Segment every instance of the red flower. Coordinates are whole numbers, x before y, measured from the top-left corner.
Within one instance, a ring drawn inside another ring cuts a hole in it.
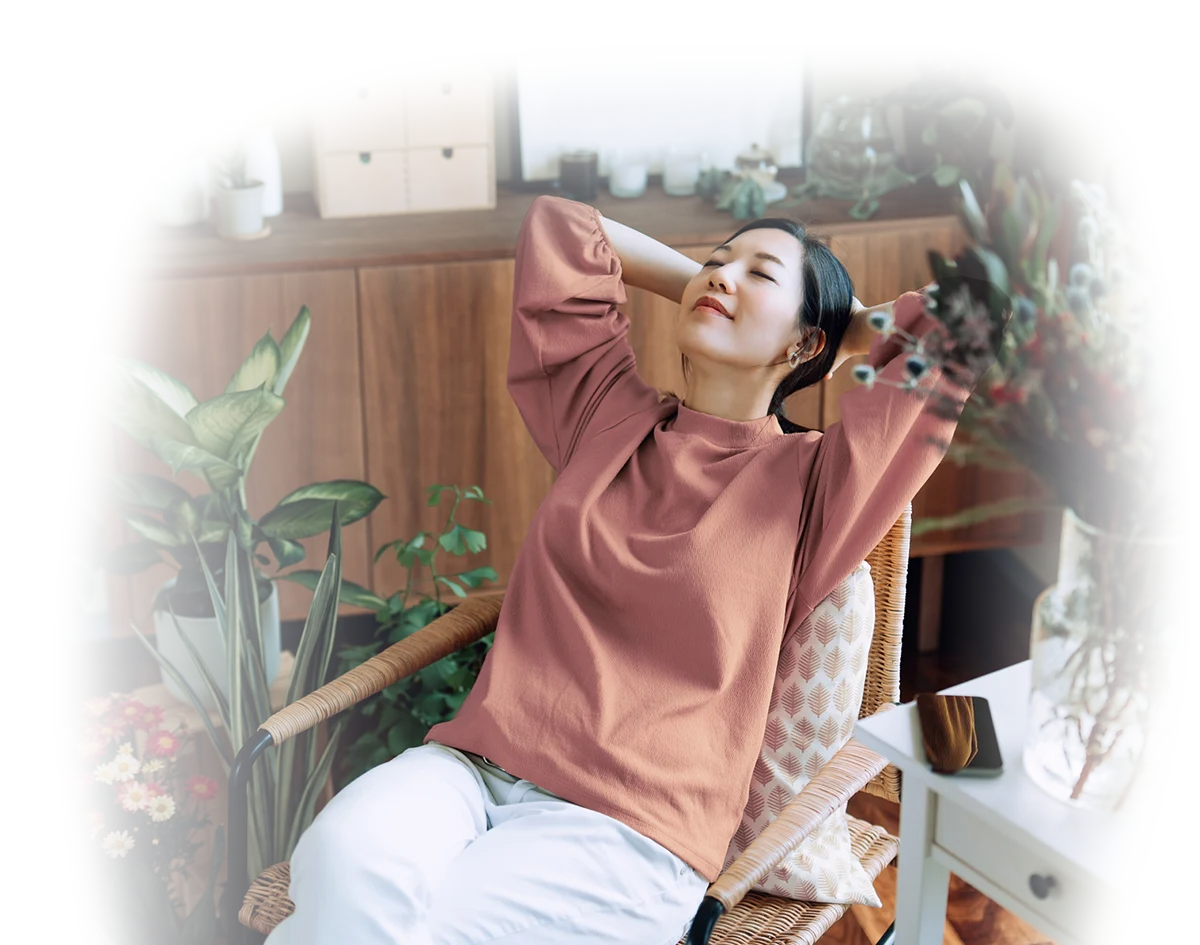
[[[128,698],[121,701],[115,709],[115,717],[120,720],[120,725],[137,724],[143,714],[148,708],[139,700],[132,698]]]
[[[91,786],[92,778],[86,771],[80,769],[76,771],[68,771],[66,775],[61,778],[65,782],[66,796],[73,800],[78,800],[86,794]]]
[[[198,775],[190,778],[187,784],[187,791],[200,800],[212,800],[216,795],[218,788],[217,783],[213,779]]]
[[[164,729],[160,729],[149,737],[147,744],[147,751],[152,755],[168,757],[174,757],[180,746],[180,740],[172,733]]]
[[[102,739],[93,734],[80,738],[76,748],[76,761],[81,762],[93,762],[104,753],[104,749],[108,744],[108,739]]]
[[[157,729],[162,723],[164,715],[164,710],[158,706],[143,706],[141,712],[134,722],[135,727],[140,730],[151,731]]]
[[[88,811],[83,811],[83,817],[79,817],[79,828],[90,837],[95,837],[97,833],[104,829],[104,813],[93,807]]]

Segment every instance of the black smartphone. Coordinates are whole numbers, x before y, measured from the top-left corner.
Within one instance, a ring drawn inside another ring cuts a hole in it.
[[[936,694],[918,694],[915,700],[927,759],[934,772],[972,776],[999,776],[1003,770],[1003,763],[988,703],[985,698],[976,696],[948,696]]]

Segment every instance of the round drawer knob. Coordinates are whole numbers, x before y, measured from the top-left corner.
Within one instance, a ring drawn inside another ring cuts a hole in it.
[[[1039,899],[1046,899],[1057,886],[1057,882],[1054,876],[1050,875],[1032,874],[1029,878],[1029,885],[1032,892]]]

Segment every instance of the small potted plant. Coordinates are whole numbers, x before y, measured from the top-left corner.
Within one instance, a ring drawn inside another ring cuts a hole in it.
[[[215,161],[215,169],[218,185],[215,198],[215,225],[219,236],[231,239],[244,239],[265,236],[268,230],[264,223],[263,210],[263,183],[248,176],[245,149],[240,144],[223,154]]]
[[[156,168],[150,171],[150,219],[162,227],[192,227],[209,219],[209,164],[204,157],[203,144],[195,134],[189,136]]]
[[[931,171],[937,184],[947,188],[965,177],[977,189],[986,182],[992,137],[997,122],[1010,129],[1016,117],[1012,102],[1004,92],[988,82],[989,77],[998,73],[1018,79],[1037,95],[1039,85],[1016,71],[990,65],[996,50],[986,46],[973,46],[966,42],[919,42],[890,40],[866,43],[858,55],[859,60],[898,49],[911,49],[917,60],[917,78],[889,92],[882,101],[904,108],[904,134],[909,170],[916,175]]]

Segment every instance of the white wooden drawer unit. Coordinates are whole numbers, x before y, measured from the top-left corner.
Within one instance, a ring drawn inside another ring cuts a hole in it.
[[[442,74],[424,73],[386,82],[372,81],[330,90],[321,95],[315,103],[313,120],[315,198],[322,218],[488,208],[496,206],[495,180],[494,92],[491,77],[485,72],[461,71]]]

